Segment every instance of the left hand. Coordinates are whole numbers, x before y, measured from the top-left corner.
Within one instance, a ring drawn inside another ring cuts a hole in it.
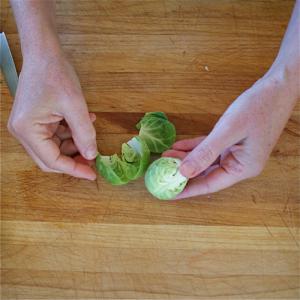
[[[279,73],[274,76],[268,74],[257,82],[234,101],[217,123],[210,134],[206,137],[182,140],[175,143],[170,150],[164,152],[163,156],[176,157],[183,160],[179,171],[185,176],[191,179],[183,192],[176,199],[184,198],[216,192],[247,178],[253,177],[260,174],[290,115],[298,95],[294,91],[298,89],[288,84],[284,74]]]
[[[96,174],[92,167],[88,165],[88,161],[93,160],[97,154],[96,133],[93,123],[96,118],[95,114],[89,113],[78,78],[73,68],[60,50],[56,52],[46,49],[40,54],[24,58],[16,95],[8,124],[8,129],[21,143],[31,157],[43,171],[48,172],[64,173],[76,177],[91,180],[96,180]],[[78,160],[73,157],[79,152],[84,160]]]

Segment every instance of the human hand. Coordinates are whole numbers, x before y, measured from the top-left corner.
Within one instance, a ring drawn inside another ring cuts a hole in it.
[[[183,192],[176,199],[184,198],[216,192],[247,178],[257,176],[262,170],[288,119],[299,94],[295,93],[296,89],[287,84],[286,75],[279,72],[275,76],[268,74],[257,82],[234,101],[217,123],[210,134],[206,137],[182,140],[175,143],[170,150],[166,151],[163,156],[176,157],[183,160],[179,171],[185,176],[191,179]]]
[[[95,114],[89,114],[87,106],[81,90],[80,84],[76,74],[72,67],[62,54],[52,56],[46,55],[29,60],[24,60],[12,111],[8,123],[8,129],[22,144],[32,158],[43,171],[65,173],[77,177],[92,180],[96,179],[96,174],[90,166],[80,160],[72,158],[78,151],[85,160],[92,160],[97,156],[96,135],[94,127],[92,123],[95,119]]]

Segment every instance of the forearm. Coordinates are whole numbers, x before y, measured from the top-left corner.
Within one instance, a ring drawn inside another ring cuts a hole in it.
[[[276,74],[276,78],[281,82],[287,85],[294,100],[295,103],[300,96],[300,0],[296,0],[294,10],[284,37],[278,54],[272,66],[266,76]]]
[[[52,0],[10,0],[16,20],[21,42],[21,47],[24,60],[28,59],[32,60],[43,55],[55,55],[61,52],[61,48],[56,30],[55,19],[55,2]]]

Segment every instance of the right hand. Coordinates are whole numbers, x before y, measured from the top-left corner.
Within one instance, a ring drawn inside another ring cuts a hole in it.
[[[79,152],[85,160],[92,160],[97,156],[96,134],[95,129],[92,123],[95,119],[95,115],[89,113],[76,73],[68,61],[61,54],[54,56],[50,56],[39,58],[29,61],[24,60],[23,66],[20,75],[16,96],[8,124],[8,129],[22,144],[32,158],[43,171],[65,173],[77,177],[92,180],[96,179],[96,174],[88,164],[80,163],[81,160],[73,159],[74,155]]]
[[[178,141],[162,155],[182,159],[180,170],[181,174],[191,179],[182,193],[177,196],[178,199],[207,194],[219,191],[245,179],[257,176],[263,169],[269,156],[288,120],[294,106],[300,94],[299,85],[287,75],[283,65],[272,70],[236,99],[225,112],[208,136]]]

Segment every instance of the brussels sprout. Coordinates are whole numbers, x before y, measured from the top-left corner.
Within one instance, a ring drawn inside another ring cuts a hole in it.
[[[182,192],[188,181],[188,179],[182,175],[179,171],[179,166],[181,161],[177,158],[163,157],[153,162],[149,167],[145,175],[145,184],[149,192],[154,196],[159,199],[164,200],[168,200],[172,199],[181,192]]]
[[[145,172],[149,164],[150,158],[150,152],[161,153],[168,148],[174,143],[176,135],[176,131],[174,126],[163,112],[151,112],[145,114],[145,115],[136,126],[139,130],[139,136],[136,136],[126,143],[122,143],[121,158],[116,154],[109,156],[98,155],[96,161],[96,167],[99,173],[109,182],[114,185],[118,185],[127,184],[129,181],[134,180],[142,176]]]
[[[146,114],[136,126],[139,131],[139,136],[145,141],[148,146],[149,150],[154,153],[161,153],[169,148],[174,143],[176,136],[176,131],[174,126],[168,119],[166,115],[162,112],[151,112]]]
[[[145,142],[138,136],[133,138],[129,142],[122,144],[122,159],[116,154],[110,156],[106,156],[98,155],[96,161],[96,167],[99,173],[109,182],[114,185],[120,185],[125,184],[132,180],[136,179],[143,175],[147,168],[149,164],[150,158],[150,152]]]

